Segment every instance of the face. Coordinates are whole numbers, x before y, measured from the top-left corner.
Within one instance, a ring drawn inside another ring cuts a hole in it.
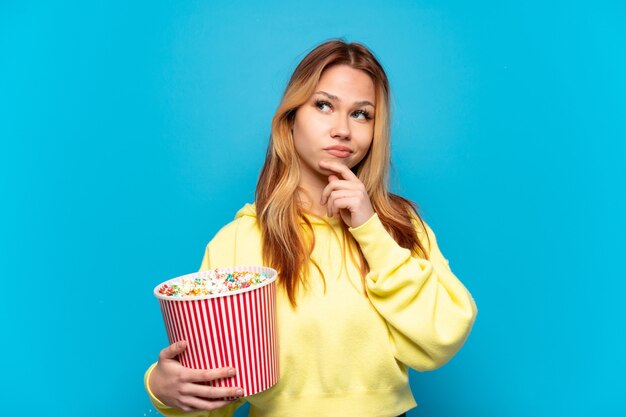
[[[338,65],[325,69],[313,94],[308,101],[296,111],[293,130],[295,148],[300,160],[301,181],[313,178],[321,178],[326,179],[330,172],[319,167],[319,161],[325,159],[337,160],[351,168],[355,166],[364,158],[372,142],[374,130],[375,94],[374,83],[367,73],[345,65]]]

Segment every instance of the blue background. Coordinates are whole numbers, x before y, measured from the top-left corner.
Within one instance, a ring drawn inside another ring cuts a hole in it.
[[[37,410],[51,416],[141,416],[155,414],[142,386],[143,372],[167,343],[158,305],[150,290],[162,280],[198,269],[205,244],[242,204],[251,200],[269,135],[270,121],[292,69],[314,45],[336,36],[371,46],[388,72],[393,90],[393,126],[394,190],[418,202],[454,271],[473,293],[480,311],[467,345],[446,367],[431,373],[411,373],[411,382],[419,407],[408,416],[626,416],[623,394],[626,275],[624,269],[626,130],[626,7],[622,1],[480,2],[445,1],[383,2],[228,2],[176,1],[38,2],[4,0],[0,6],[0,276],[4,293],[1,303],[2,415],[33,415]]]

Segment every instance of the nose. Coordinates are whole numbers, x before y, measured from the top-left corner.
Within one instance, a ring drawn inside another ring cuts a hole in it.
[[[341,115],[337,115],[337,116],[331,129],[331,137],[342,140],[350,139],[350,127],[348,117]]]

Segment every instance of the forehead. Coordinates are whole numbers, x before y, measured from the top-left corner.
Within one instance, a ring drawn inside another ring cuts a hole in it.
[[[338,65],[325,69],[317,85],[317,91],[321,90],[334,95],[338,96],[340,100],[351,102],[368,100],[374,103],[375,99],[375,86],[370,76],[365,72],[346,65]]]

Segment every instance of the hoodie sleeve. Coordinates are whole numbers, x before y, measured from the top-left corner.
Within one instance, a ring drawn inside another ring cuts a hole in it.
[[[422,241],[429,250],[429,260],[416,257],[410,250],[400,247],[385,228],[375,213],[368,221],[358,227],[349,229],[361,248],[371,270],[366,277],[366,290],[373,305],[387,323],[396,359],[419,371],[433,370],[445,364],[461,348],[469,334],[477,314],[476,305],[471,295],[450,269],[448,262],[440,252],[433,231],[426,225],[425,232],[415,219],[414,224]],[[425,242],[427,232],[430,243]]]

